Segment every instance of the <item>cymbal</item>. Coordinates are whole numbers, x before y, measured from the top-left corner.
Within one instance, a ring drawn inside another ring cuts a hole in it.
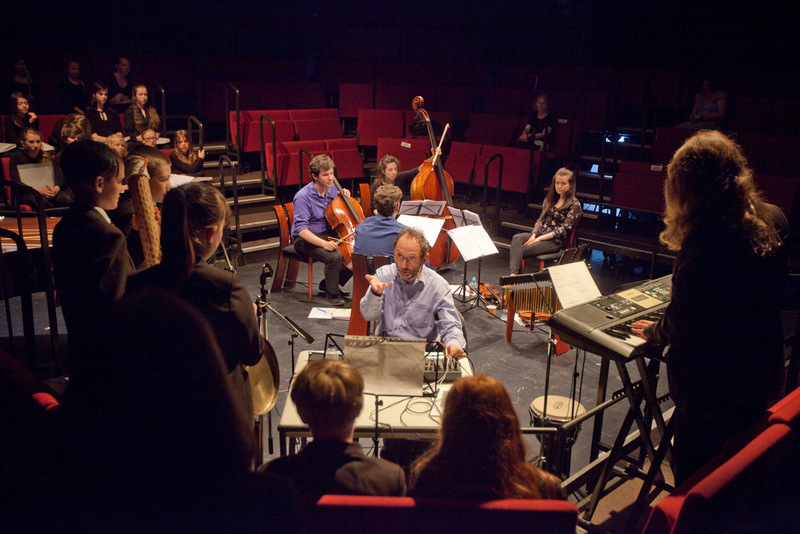
[[[254,366],[245,366],[245,370],[248,372],[254,411],[255,415],[263,415],[269,412],[275,405],[278,398],[280,379],[280,373],[276,355],[273,348],[268,340],[263,339],[262,357]]]

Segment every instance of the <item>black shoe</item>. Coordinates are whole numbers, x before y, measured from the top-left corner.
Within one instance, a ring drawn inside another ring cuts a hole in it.
[[[322,293],[327,294],[327,289],[326,280],[323,279],[319,284],[319,292]],[[339,287],[339,292],[342,297],[349,297],[350,293],[344,290]]]
[[[341,307],[345,305],[345,302],[343,298],[339,295],[330,295],[326,294],[326,299],[331,306],[337,307]]]

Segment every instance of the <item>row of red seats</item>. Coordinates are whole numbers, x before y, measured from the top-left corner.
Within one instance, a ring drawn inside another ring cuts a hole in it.
[[[272,156],[272,143],[267,143],[265,147],[267,170],[278,186],[290,186],[306,183],[310,180],[308,173],[309,156],[301,151],[306,150],[314,156],[328,154],[333,160],[336,166],[336,175],[339,180],[352,179],[360,179],[364,177],[363,159],[359,151],[356,138],[335,138],[314,140],[278,142],[275,147],[276,151],[276,157],[274,163]]]
[[[796,389],[766,412],[764,419],[730,442],[723,452],[654,507],[642,534],[696,534],[714,532],[796,532],[800,521],[800,495],[797,482],[800,474],[800,389]]]
[[[339,139],[345,136],[336,110],[325,108],[313,108],[311,109],[257,109],[240,111],[237,122],[237,115],[235,111],[229,112],[229,125],[231,138],[235,146],[240,146],[242,152],[261,152],[261,127],[263,123],[264,144],[268,144],[285,142],[327,139]],[[269,119],[273,122],[275,127],[274,138],[272,128]]]

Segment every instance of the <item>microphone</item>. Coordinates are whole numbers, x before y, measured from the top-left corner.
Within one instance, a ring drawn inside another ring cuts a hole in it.
[[[265,299],[269,291],[266,289],[267,284],[267,280],[273,276],[273,270],[270,264],[268,262],[264,264],[260,278],[261,292],[261,296]]]

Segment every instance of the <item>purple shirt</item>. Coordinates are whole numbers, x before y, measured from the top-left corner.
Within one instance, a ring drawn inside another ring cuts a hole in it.
[[[330,187],[322,197],[315,187],[314,182],[311,182],[298,191],[295,195],[293,200],[294,208],[294,218],[291,230],[291,236],[293,240],[298,236],[301,231],[307,229],[316,234],[320,234],[330,229],[325,216],[325,210],[328,204],[339,194],[335,187]]]

